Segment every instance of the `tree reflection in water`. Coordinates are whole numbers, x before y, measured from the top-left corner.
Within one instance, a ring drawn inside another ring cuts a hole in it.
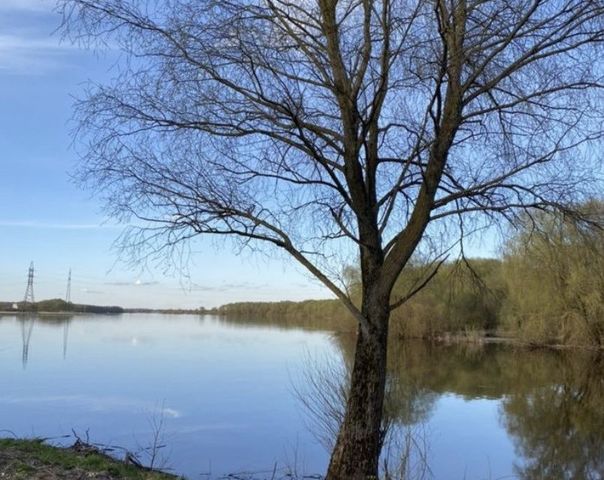
[[[488,399],[500,401],[500,422],[514,442],[517,458],[514,462],[514,471],[518,478],[529,480],[604,479],[604,357],[602,353],[577,350],[557,351],[541,349],[536,350],[500,345],[457,345],[453,346],[433,345],[421,342],[399,342],[390,345],[389,399],[387,403],[392,423],[399,432],[401,426],[422,426],[428,422],[438,398],[443,395],[454,394],[467,400]],[[347,365],[352,356],[354,346],[342,336],[336,336]],[[435,457],[427,461],[439,462]]]
[[[518,455],[524,458],[522,464],[517,463],[514,468],[520,478],[529,480],[546,479],[575,479],[600,480],[604,478],[604,381],[602,376],[604,360],[601,354],[591,355],[576,353],[549,355],[542,357],[541,373],[546,377],[536,386],[531,386],[529,374],[524,387],[505,398],[502,403],[503,421],[510,435],[514,438]],[[556,378],[546,376],[552,373]]]
[[[438,395],[426,388],[416,379],[399,378],[408,370],[401,368],[401,355],[391,355],[386,389],[385,410],[382,422],[384,441],[380,468],[384,478],[421,480],[430,477],[428,458],[428,439],[423,427],[431,412]],[[343,418],[349,379],[354,351],[355,337],[349,334],[337,334],[332,337],[341,354],[341,359],[325,358],[319,360],[308,356],[302,377],[294,387],[298,400],[307,416],[309,426],[312,432],[328,452],[332,449]]]

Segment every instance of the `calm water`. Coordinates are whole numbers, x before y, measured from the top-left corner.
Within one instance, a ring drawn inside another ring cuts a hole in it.
[[[274,464],[295,466],[300,473],[321,473],[329,456],[317,438],[322,436],[298,398],[300,392],[312,395],[309,379],[349,364],[354,343],[350,337],[317,330],[278,326],[249,321],[227,321],[212,317],[142,315],[29,318],[10,316],[0,317],[0,430],[8,430],[20,436],[58,437],[74,430],[83,436],[87,430],[90,440],[138,451],[151,443],[155,424],[163,418],[162,434],[166,447],[160,451],[174,471],[195,478],[210,471],[215,477],[229,472],[271,470]],[[518,478],[533,479],[603,479],[604,475],[604,360],[589,354],[517,350],[500,346],[478,347],[432,347],[418,342],[395,345],[391,350],[391,393],[388,408],[399,430],[413,438],[412,464],[425,455],[431,476],[437,480]]]

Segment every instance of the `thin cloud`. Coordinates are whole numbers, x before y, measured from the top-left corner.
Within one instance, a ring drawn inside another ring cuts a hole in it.
[[[57,50],[61,51],[73,49],[73,47],[68,44],[60,44],[57,39],[50,37],[27,38],[21,35],[15,34],[0,34],[0,51],[5,52],[14,53],[14,50],[28,51]]]
[[[139,279],[137,279],[134,283],[135,286],[150,286],[157,285],[160,283],[157,281],[142,281]]]
[[[160,283],[157,281],[142,281],[138,279],[134,281],[120,281],[106,282],[103,284],[110,286],[133,286],[137,287],[152,286],[157,285]]]
[[[8,73],[12,73],[36,75],[45,73],[50,70],[58,68],[64,65],[67,54],[76,53],[77,49],[72,45],[65,43],[59,43],[58,39],[48,36],[34,36],[14,33],[12,34],[0,34],[0,71]]]
[[[51,13],[55,4],[54,0],[0,0],[0,11],[19,11],[42,12]]]
[[[22,228],[45,229],[72,230],[110,229],[121,228],[121,227],[114,225],[92,224],[82,224],[60,223],[52,223],[32,221],[9,221],[0,220],[0,228],[4,227],[7,228]]]
[[[222,292],[234,291],[247,290],[257,290],[264,289],[269,287],[268,283],[261,283],[243,282],[238,283],[224,283],[216,285],[207,285],[195,284],[188,290],[195,291]]]
[[[96,290],[85,288],[84,288],[80,290],[82,293],[96,295],[102,294],[106,293],[104,291]]]

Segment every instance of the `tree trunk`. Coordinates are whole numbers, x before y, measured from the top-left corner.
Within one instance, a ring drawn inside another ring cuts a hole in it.
[[[326,480],[362,480],[377,479],[380,452],[383,442],[382,420],[386,379],[386,365],[389,310],[387,302],[374,300],[363,310],[370,324],[368,329],[359,328],[349,394],[343,423],[339,432],[329,465]]]

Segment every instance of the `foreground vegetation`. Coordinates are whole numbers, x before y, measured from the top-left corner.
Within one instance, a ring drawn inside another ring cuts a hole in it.
[[[604,346],[604,232],[589,219],[601,220],[604,210],[602,203],[594,202],[585,206],[582,221],[560,215],[542,214],[525,218],[504,246],[502,259],[465,259],[443,263],[427,286],[391,314],[391,329],[395,335],[408,338],[446,338],[455,335],[477,340],[485,335],[512,337],[526,343],[540,345],[565,345],[600,347]],[[236,317],[257,317],[280,324],[297,323],[307,328],[312,325],[331,328],[338,331],[354,330],[355,323],[337,299],[305,302],[237,303],[221,306],[215,313]],[[434,271],[435,267],[418,261],[405,271],[395,287],[394,298],[406,296]],[[361,291],[353,279],[351,289]]]
[[[0,439],[0,478],[10,480],[48,480],[61,479],[65,480],[86,479],[113,480],[121,479],[140,480],[162,480],[177,479],[173,475],[146,470],[114,459],[84,445],[76,443],[73,447],[63,448],[51,446],[38,439],[28,440]]]

